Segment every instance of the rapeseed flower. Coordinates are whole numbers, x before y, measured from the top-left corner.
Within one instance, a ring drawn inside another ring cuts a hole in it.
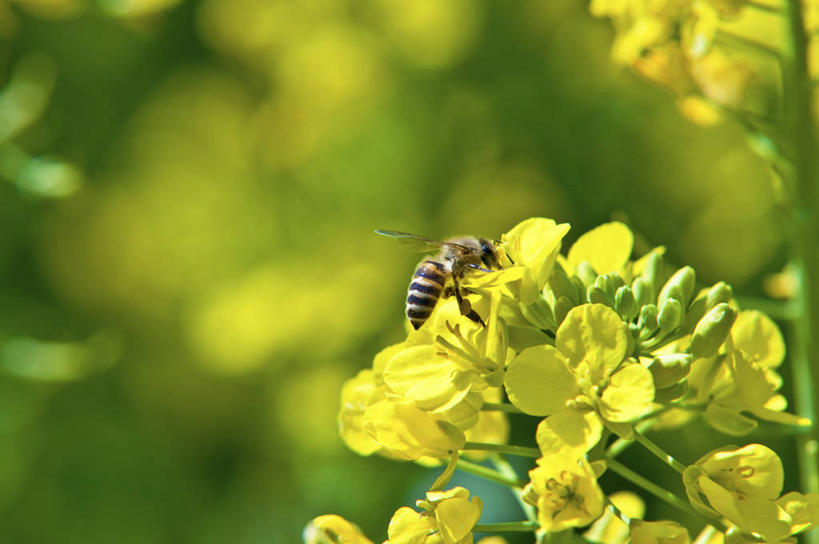
[[[479,519],[484,505],[479,497],[469,498],[469,491],[462,487],[456,487],[446,491],[428,491],[425,500],[420,500],[415,503],[421,512],[408,507],[399,508],[392,517],[388,530],[388,544],[472,544],[473,540],[472,529]]]

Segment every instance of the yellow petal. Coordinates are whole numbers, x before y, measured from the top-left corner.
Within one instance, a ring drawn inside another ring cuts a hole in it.
[[[305,529],[304,534],[304,544],[331,544],[335,543],[348,544],[372,544],[372,542],[362,534],[359,528],[342,517],[337,515],[325,515],[316,517]]]
[[[602,225],[584,234],[573,244],[568,253],[569,271],[574,272],[579,264],[584,261],[588,262],[597,273],[601,275],[621,269],[627,262],[631,255],[633,244],[633,235],[627,226],[619,222],[610,222]]]
[[[567,409],[555,413],[541,421],[537,428],[536,435],[536,440],[540,449],[544,456],[558,454],[576,458],[582,457],[599,442],[602,434],[602,425],[596,412]]]
[[[542,345],[525,349],[512,360],[505,374],[504,383],[510,401],[521,410],[528,414],[542,416],[562,410],[568,400],[572,399],[580,393],[573,375],[568,368],[566,358],[552,346]]]
[[[627,422],[632,421],[644,415],[650,410],[655,392],[652,376],[650,371],[639,363],[631,363],[626,365],[612,375],[608,386],[604,389],[599,406],[601,416],[612,422]]]
[[[624,360],[629,342],[628,327],[614,310],[602,304],[585,304],[571,309],[557,331],[555,342],[556,348],[567,357],[571,366],[575,367],[582,361],[586,361],[589,366],[592,383],[601,383]]]
[[[767,315],[755,310],[747,310],[739,313],[730,333],[735,346],[745,352],[754,361],[764,368],[775,368],[781,364],[785,356],[785,343],[779,328]]]

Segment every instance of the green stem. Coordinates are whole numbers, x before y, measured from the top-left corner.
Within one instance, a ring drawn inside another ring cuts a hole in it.
[[[780,51],[768,45],[750,38],[727,31],[723,29],[718,29],[714,40],[727,45],[737,46],[757,53],[761,52],[769,55],[779,60],[783,57]]]
[[[428,491],[439,491],[444,489],[451,479],[457,465],[459,457],[459,453],[457,451],[452,454],[446,467],[439,477],[433,482]]]
[[[461,459],[457,463],[456,468],[464,472],[513,488],[521,488],[526,484],[515,477],[510,477],[497,471],[487,467]]]
[[[494,454],[489,458],[499,472],[508,478],[518,480],[518,474],[505,457],[498,454]],[[523,499],[523,489],[511,489],[514,495],[521,508],[529,521],[535,522],[538,518],[534,507]]]
[[[766,4],[752,0],[746,0],[746,6],[760,11],[777,14],[783,14],[782,9],[779,7]]]
[[[794,203],[791,218],[790,246],[791,260],[798,279],[799,288],[795,299],[801,314],[792,328],[793,338],[791,356],[796,411],[801,416],[818,421],[817,405],[813,401],[813,391],[819,391],[819,372],[813,373],[810,365],[819,361],[819,274],[819,234],[819,217],[819,162],[816,130],[812,105],[812,86],[809,75],[807,54],[808,46],[801,0],[788,0],[787,5],[789,36],[784,74],[785,103],[788,120],[788,130],[793,148],[793,183]],[[797,441],[802,492],[819,492],[819,428],[815,424],[810,434],[800,436]],[[819,544],[819,532],[813,530],[805,539],[812,544]]]
[[[496,523],[476,524],[473,528],[473,532],[489,533],[490,532],[533,532],[539,530],[539,525],[537,522],[527,521],[519,521],[517,522],[502,522]]]
[[[470,450],[489,451],[519,456],[537,458],[541,456],[540,450],[536,448],[525,447],[521,446],[507,445],[487,443],[471,442],[467,441],[461,448],[461,450]]]
[[[484,402],[481,408],[481,411],[499,411],[508,413],[521,414],[525,413],[513,405],[506,403],[500,403]]]
[[[686,466],[667,453],[642,434],[635,430],[634,435],[637,442],[638,442],[653,454],[676,471],[682,473]]]
[[[639,474],[612,458],[608,457],[606,459],[608,468],[625,479],[670,505],[686,513],[698,516],[701,515],[693,509],[688,502],[682,499],[673,493],[663,488]]]
[[[630,526],[631,522],[631,518],[625,515],[611,500],[609,496],[605,497],[606,504],[609,510],[617,517],[627,526]]]

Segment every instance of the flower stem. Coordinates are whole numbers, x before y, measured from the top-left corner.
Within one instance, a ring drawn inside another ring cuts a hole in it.
[[[492,463],[501,474],[510,479],[519,480],[517,473],[510,463],[502,455],[494,454],[490,458]],[[523,489],[513,489],[511,490],[526,516],[528,520],[533,522],[537,520],[537,515],[533,506],[523,499]]]
[[[533,448],[520,446],[486,443],[474,442],[466,441],[460,450],[469,450],[490,451],[502,453],[519,456],[536,458],[541,456],[541,451],[537,448]]]
[[[451,479],[452,476],[458,463],[459,454],[457,451],[452,454],[446,467],[442,473],[433,483],[429,489],[429,491],[439,491],[444,489]]]
[[[481,408],[481,411],[499,411],[508,413],[521,414],[525,413],[519,409],[512,404],[504,403],[500,403],[484,402]]]
[[[462,459],[457,462],[457,469],[474,475],[509,487],[518,488],[522,488],[526,483],[514,477],[510,477],[496,470],[474,463]]]
[[[715,39],[727,45],[731,45],[746,49],[752,52],[761,52],[769,55],[781,61],[782,55],[780,51],[766,44],[744,36],[727,31],[723,29],[719,29],[716,34]]]
[[[609,496],[605,497],[606,504],[609,510],[624,523],[626,526],[630,526],[631,518],[625,515],[611,500]]]
[[[780,7],[767,4],[754,0],[746,0],[745,5],[750,8],[765,12],[777,14],[783,14],[782,10]]]
[[[663,488],[639,474],[614,459],[607,456],[606,460],[608,468],[625,479],[670,505],[684,512],[698,516],[699,514],[685,501],[673,493]]]
[[[686,466],[667,453],[638,431],[635,430],[634,435],[637,442],[638,442],[653,454],[681,474],[686,467]]]
[[[793,339],[790,359],[792,367],[796,410],[799,415],[817,421],[818,411],[813,399],[813,391],[819,390],[819,372],[813,373],[811,367],[819,358],[819,257],[817,250],[819,243],[819,164],[817,138],[812,105],[813,90],[808,67],[808,38],[805,31],[801,0],[788,0],[787,7],[789,37],[784,68],[785,104],[793,156],[792,191],[794,195],[790,218],[790,255],[792,264],[798,279],[798,289],[795,300],[799,309],[799,317],[792,328]],[[800,436],[797,441],[801,483],[803,492],[819,493],[819,428],[815,424],[810,434]],[[812,544],[819,544],[819,532],[814,531],[806,535],[806,541]]]
[[[537,522],[527,521],[519,521],[515,522],[504,522],[480,524],[476,524],[473,528],[473,532],[479,532],[483,533],[494,532],[533,532],[539,530],[539,525]]]

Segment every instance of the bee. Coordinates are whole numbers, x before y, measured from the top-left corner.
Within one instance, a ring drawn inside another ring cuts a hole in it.
[[[375,230],[376,233],[394,238],[406,249],[425,252],[437,249],[438,253],[435,257],[422,261],[417,268],[409,285],[406,306],[407,317],[415,330],[419,329],[428,319],[441,296],[447,297],[455,294],[461,314],[475,322],[485,325],[479,314],[471,307],[469,300],[465,298],[460,283],[467,271],[474,270],[488,272],[501,268],[497,245],[493,241],[471,237],[460,237],[439,241],[413,234],[387,230]],[[452,286],[448,285],[448,279],[452,279]]]

